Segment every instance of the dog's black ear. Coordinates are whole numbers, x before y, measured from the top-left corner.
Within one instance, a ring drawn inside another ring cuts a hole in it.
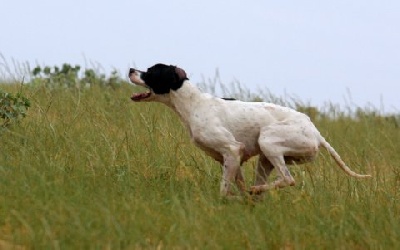
[[[175,67],[175,72],[178,76],[178,79],[182,81],[183,81],[188,79],[185,71],[182,69],[178,67]]]
[[[186,73],[184,70],[178,67],[173,66],[175,70],[176,77],[176,81],[173,82],[173,84],[171,84],[171,88],[172,90],[176,90],[180,88],[185,80],[188,80]]]

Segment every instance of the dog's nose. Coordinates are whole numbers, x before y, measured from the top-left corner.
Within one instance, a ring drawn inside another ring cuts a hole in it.
[[[130,68],[129,73],[130,76],[131,74],[135,73],[135,69],[134,68]]]

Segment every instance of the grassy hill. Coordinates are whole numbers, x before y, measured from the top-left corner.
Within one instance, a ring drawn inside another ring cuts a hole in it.
[[[10,93],[22,92],[31,102],[26,117],[0,130],[0,249],[156,249],[395,249],[400,247],[400,135],[399,120],[394,116],[383,116],[373,112],[356,111],[350,115],[334,109],[323,113],[313,108],[296,107],[309,113],[316,125],[349,166],[357,172],[373,174],[373,178],[366,180],[353,179],[344,174],[324,150],[313,163],[291,167],[297,186],[267,192],[263,200],[255,202],[249,199],[242,201],[227,201],[219,197],[220,166],[191,144],[188,134],[172,111],[158,103],[132,103],[129,98],[134,88],[125,84],[91,84],[83,86],[77,76],[61,80],[42,73],[33,78],[30,84],[22,88],[17,84],[2,84],[0,89]],[[256,158],[244,165],[247,185],[252,183]],[[97,76],[88,76],[89,83]]]

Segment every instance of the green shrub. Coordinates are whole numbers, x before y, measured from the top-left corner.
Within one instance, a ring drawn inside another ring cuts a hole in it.
[[[16,122],[25,117],[27,111],[30,106],[30,101],[24,96],[19,92],[15,95],[0,90],[0,117],[1,119],[0,126],[4,128],[14,122]]]
[[[127,82],[120,78],[117,71],[113,71],[108,78],[105,74],[101,74],[92,69],[85,69],[82,75],[80,72],[81,68],[82,67],[78,65],[72,66],[70,64],[64,63],[61,67],[55,66],[52,68],[48,66],[42,67],[38,66],[33,69],[31,73],[33,77],[32,82],[34,84],[40,84],[44,83],[45,86],[51,88],[63,87],[65,88],[78,87],[76,88],[85,87],[90,87],[94,85],[115,88],[120,86]]]

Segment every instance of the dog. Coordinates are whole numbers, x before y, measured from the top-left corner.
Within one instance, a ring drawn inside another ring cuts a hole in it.
[[[188,130],[192,140],[196,145],[221,164],[223,174],[220,186],[220,195],[225,196],[234,195],[231,184],[235,183],[241,193],[247,193],[241,167],[244,162],[254,156],[259,155],[258,163],[256,168],[254,185],[249,190],[250,194],[260,194],[265,191],[295,185],[295,181],[286,165],[307,163],[313,160],[321,147],[325,148],[344,172],[352,177],[365,178],[370,176],[356,173],[347,166],[334,149],[324,138],[317,129],[308,116],[293,109],[266,102],[245,102],[231,99],[225,100],[200,91],[197,87],[191,84],[184,70],[178,67],[159,63],[149,68],[146,72],[130,68],[129,73],[129,79],[134,84],[147,88],[148,92],[140,93],[134,93],[131,98],[134,102],[161,102],[174,110]],[[277,171],[278,179],[268,184],[267,179],[273,169]]]

